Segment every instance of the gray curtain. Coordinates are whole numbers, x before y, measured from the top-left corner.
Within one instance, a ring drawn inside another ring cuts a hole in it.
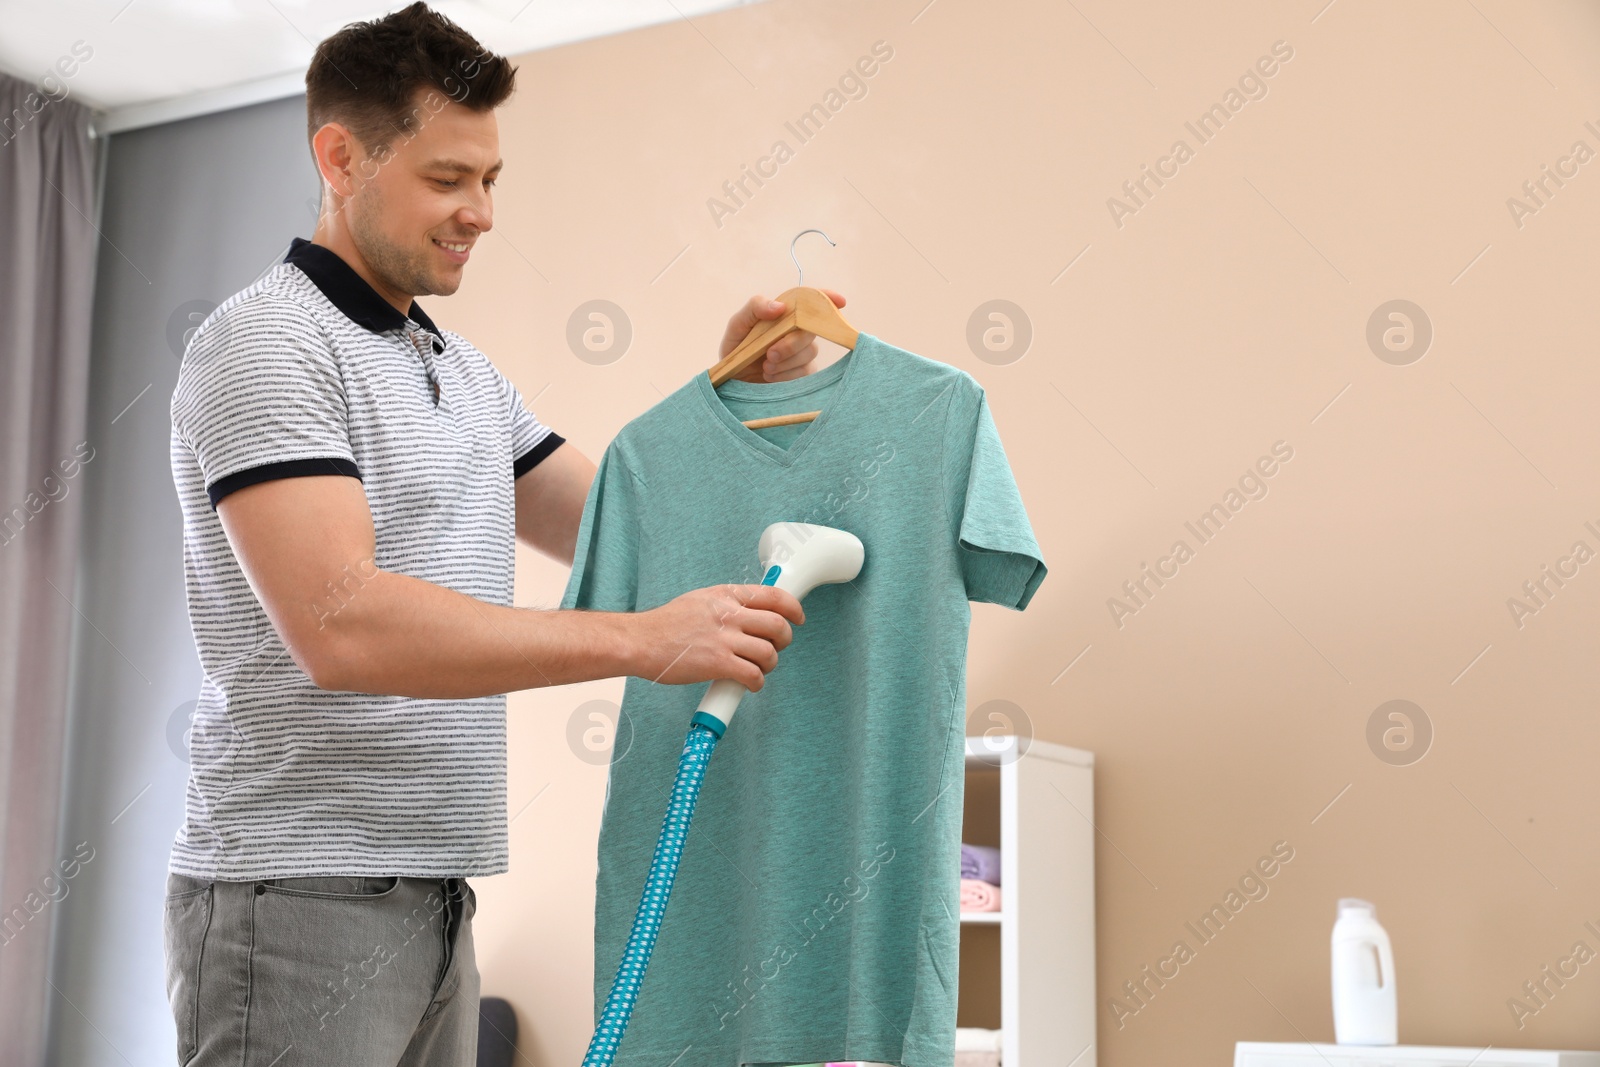
[[[313,232],[320,181],[308,151],[304,95],[118,132],[104,138],[104,172],[90,358],[87,437],[96,452],[71,489],[83,509],[61,840],[56,859],[89,858],[49,910],[55,918],[48,1061],[53,1067],[122,1067],[175,1062],[176,1034],[166,995],[162,939],[163,899],[169,853],[182,818],[188,772],[186,730],[202,678],[185,603],[182,519],[170,468],[170,402],[186,337],[211,310],[281,260],[292,237]],[[0,1045],[0,1067],[14,1062]]]
[[[96,229],[98,141],[88,138],[89,110],[71,99],[49,97],[28,83],[0,73],[0,792],[0,910],[0,1047],[8,1064],[43,1064],[53,903],[63,871],[57,843],[81,508],[75,489],[93,446],[85,432]]]

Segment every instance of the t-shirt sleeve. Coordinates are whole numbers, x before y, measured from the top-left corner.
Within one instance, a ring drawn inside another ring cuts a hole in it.
[[[1003,605],[1018,610],[1025,608],[1047,572],[983,389],[974,382],[971,389],[957,391],[952,403],[947,439],[946,498],[950,511],[949,520],[956,533],[956,552],[969,600]]]
[[[180,439],[193,451],[213,508],[229,493],[259,482],[286,477],[335,474],[361,478],[350,444],[344,383],[338,362],[316,322],[290,305],[261,297],[244,302],[207,321],[186,350],[171,404],[171,420]]]
[[[520,392],[513,383],[496,369],[496,373],[509,409],[511,418],[514,478],[519,478],[552,453],[566,439],[543,423],[527,407]]]
[[[560,608],[629,612],[637,611],[640,485],[613,443],[603,454],[587,497],[579,528],[571,573]]]

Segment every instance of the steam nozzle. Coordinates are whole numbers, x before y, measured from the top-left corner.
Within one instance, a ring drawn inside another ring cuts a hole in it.
[[[801,599],[819,585],[851,581],[858,575],[864,560],[864,548],[858,537],[842,530],[811,523],[780,522],[769,525],[760,536],[758,551],[764,571],[761,583],[783,589]],[[720,680],[711,684],[699,705],[695,718],[720,735],[730,721],[747,689],[736,681]]]

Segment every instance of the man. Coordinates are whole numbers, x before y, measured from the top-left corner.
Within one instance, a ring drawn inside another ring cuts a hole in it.
[[[767,586],[726,585],[696,590],[637,615],[511,608],[514,540],[570,564],[595,465],[527,411],[517,390],[463,337],[437,328],[412,296],[456,292],[475,243],[492,228],[492,188],[501,169],[495,110],[513,91],[515,68],[420,2],[380,20],[348,26],[320,45],[307,74],[308,134],[323,184],[323,210],[311,241],[295,238],[285,261],[219,307],[191,340],[173,398],[172,465],[183,509],[188,610],[205,674],[191,734],[186,818],[171,854],[165,922],[168,979],[181,1064],[465,1065],[475,1061],[478,986],[470,936],[474,897],[464,877],[506,871],[504,695],[508,691],[623,675],[680,685],[727,677],[758,690],[804,616],[793,595]],[[811,372],[816,339],[802,332],[774,344],[747,378],[776,381]],[[722,354],[783,309],[755,296],[728,321]]]

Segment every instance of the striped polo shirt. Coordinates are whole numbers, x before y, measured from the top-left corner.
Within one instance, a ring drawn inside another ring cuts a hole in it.
[[[313,610],[330,617],[356,599],[373,567],[429,581],[490,603],[512,605],[515,534],[514,482],[564,441],[526,409],[518,391],[481,352],[455,332],[440,330],[414,301],[403,316],[333,251],[296,236],[284,260],[212,312],[188,342],[171,405],[171,465],[182,510],[187,605],[203,674],[190,734],[185,819],[176,836],[168,869],[199,878],[233,880],[331,874],[436,877],[495,874],[507,870],[505,696],[446,700],[325,691],[295,664],[249,585],[214,509],[228,493],[265,480],[331,473],[360,479],[377,534],[375,560],[350,562]]]

